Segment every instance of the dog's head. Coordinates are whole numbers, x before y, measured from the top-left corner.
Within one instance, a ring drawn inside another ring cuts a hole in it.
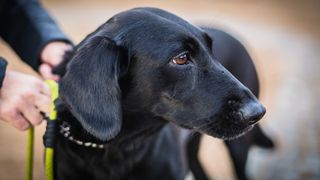
[[[181,126],[221,138],[234,138],[249,130],[264,114],[265,110],[251,92],[245,87],[216,60],[212,49],[212,40],[205,32],[174,15],[158,9],[148,8],[143,8],[126,11],[115,16],[105,23],[78,45],[68,65],[66,74],[61,79],[60,95],[73,114],[88,132],[99,139],[105,141],[114,138],[120,131],[122,124],[122,110],[127,109],[142,112],[150,113],[154,116]]]

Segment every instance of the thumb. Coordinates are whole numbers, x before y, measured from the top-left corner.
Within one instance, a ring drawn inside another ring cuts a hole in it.
[[[59,80],[59,76],[52,73],[52,67],[48,64],[44,63],[40,65],[39,68],[39,72],[43,79],[48,79],[57,80],[55,81]]]

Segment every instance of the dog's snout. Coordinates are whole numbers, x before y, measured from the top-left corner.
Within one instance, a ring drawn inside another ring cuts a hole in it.
[[[260,103],[256,101],[252,101],[248,103],[245,103],[239,110],[242,116],[244,121],[249,125],[253,125],[254,124],[261,119],[264,115],[266,111],[265,107]]]

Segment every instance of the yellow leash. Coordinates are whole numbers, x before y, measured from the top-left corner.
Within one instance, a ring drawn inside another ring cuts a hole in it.
[[[27,171],[26,180],[32,180],[33,178],[33,156],[34,148],[33,150],[34,142],[34,129],[32,126],[30,129],[29,127],[28,133],[28,137],[27,154]]]
[[[45,152],[45,160],[46,180],[52,180],[54,179],[53,170],[53,166],[54,158],[53,160],[54,151],[54,147],[55,125],[57,114],[55,107],[54,101],[57,99],[58,95],[58,86],[56,82],[52,80],[47,80],[46,82],[49,86],[51,90],[51,94],[50,113],[49,118],[47,122],[47,126],[46,131],[44,136]],[[28,134],[28,149],[27,170],[27,175],[26,179],[28,180],[32,180],[33,170],[33,156],[34,132],[34,128],[30,128]]]

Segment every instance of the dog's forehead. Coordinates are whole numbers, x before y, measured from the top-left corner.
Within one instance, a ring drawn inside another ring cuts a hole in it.
[[[119,44],[127,48],[130,56],[158,59],[167,59],[184,51],[188,50],[185,46],[192,44],[195,48],[200,46],[205,47],[206,43],[206,39],[204,37],[204,31],[191,24],[177,16],[168,12],[159,9],[151,8],[138,8],[125,11],[114,16],[98,30],[99,35],[101,33],[105,34]]]
[[[118,35],[126,38],[131,41],[135,39],[141,40],[141,38],[148,39],[154,41],[154,40],[158,41],[164,40],[166,41],[175,40],[182,37],[187,37],[202,38],[202,30],[190,24],[179,17],[159,9],[142,8],[138,8],[122,12],[116,15],[109,20],[107,24],[116,24],[116,28],[114,30],[119,33]],[[150,10],[156,10],[161,11],[161,15]]]

